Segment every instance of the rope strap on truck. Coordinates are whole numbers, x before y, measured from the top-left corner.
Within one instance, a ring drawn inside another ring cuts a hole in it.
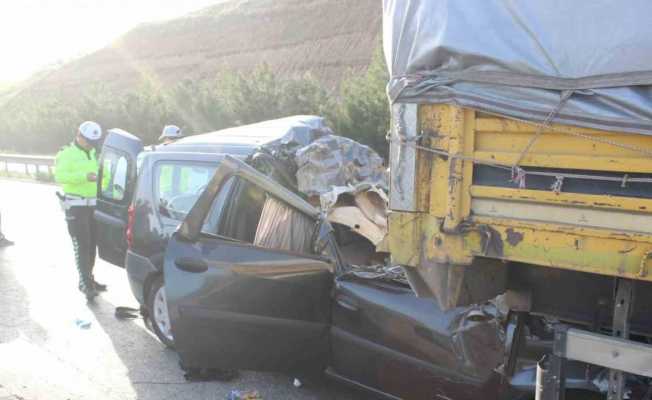
[[[560,193],[565,179],[578,179],[609,182],[619,182],[623,188],[630,183],[652,183],[652,178],[638,177],[631,177],[626,173],[621,177],[559,172],[550,172],[526,170],[519,165],[539,137],[547,130],[605,144],[640,153],[652,157],[652,150],[616,142],[608,139],[560,129],[551,125],[552,120],[572,94],[572,91],[564,91],[559,103],[543,122],[539,123],[492,113],[487,114],[508,119],[536,127],[537,131],[521,153],[514,164],[510,165],[489,160],[481,159],[466,155],[452,154],[446,151],[417,144],[424,136],[423,134],[412,137],[407,137],[402,126],[404,107],[400,108],[396,129],[397,133],[396,138],[388,135],[389,143],[395,143],[402,147],[407,147],[437,155],[449,159],[468,161],[475,164],[510,171],[511,175],[510,182],[517,184],[521,188],[525,188],[525,180],[528,175],[533,176],[554,177],[555,181],[551,187],[552,192]]]

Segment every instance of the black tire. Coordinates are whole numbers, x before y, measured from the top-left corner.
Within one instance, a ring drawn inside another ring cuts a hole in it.
[[[174,349],[174,341],[166,336],[162,331],[156,319],[157,315],[155,308],[155,300],[158,292],[164,288],[164,282],[163,277],[159,275],[153,281],[147,294],[146,305],[148,312],[148,324],[150,328],[155,334],[161,343],[170,349]]]

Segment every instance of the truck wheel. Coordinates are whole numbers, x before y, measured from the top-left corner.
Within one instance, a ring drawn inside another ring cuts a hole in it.
[[[163,276],[157,276],[152,283],[147,298],[147,307],[149,311],[149,319],[151,327],[153,331],[161,342],[168,348],[174,348],[174,339],[172,334],[169,316],[168,312],[166,294],[164,288]]]

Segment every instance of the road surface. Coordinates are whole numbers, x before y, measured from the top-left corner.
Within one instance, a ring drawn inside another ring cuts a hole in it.
[[[264,399],[329,400],[369,399],[363,395],[330,381],[309,382],[298,390],[292,386],[292,377],[281,374],[243,372],[232,382],[189,383],[185,381],[175,353],[162,347],[140,320],[121,321],[114,318],[115,306],[138,306],[131,294],[124,270],[100,261],[96,264],[95,274],[98,281],[109,284],[109,291],[99,297],[96,306],[87,306],[85,300],[77,290],[77,280],[72,251],[63,216],[56,199],[54,186],[0,179],[0,211],[2,215],[2,231],[17,245],[0,250],[0,400],[69,400],[83,399],[105,400],[225,399],[231,389],[257,389]],[[78,322],[91,323],[87,330],[78,327]]]

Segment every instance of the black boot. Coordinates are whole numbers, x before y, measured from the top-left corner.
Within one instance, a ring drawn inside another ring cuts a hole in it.
[[[88,302],[93,302],[95,298],[99,295],[98,291],[94,288],[93,281],[91,280],[83,280],[83,278],[81,278],[79,283],[78,288],[85,296]]]
[[[84,291],[85,297],[86,295],[87,302],[92,303],[94,302],[96,296],[97,297],[98,296],[98,292],[94,289],[91,289]]]

